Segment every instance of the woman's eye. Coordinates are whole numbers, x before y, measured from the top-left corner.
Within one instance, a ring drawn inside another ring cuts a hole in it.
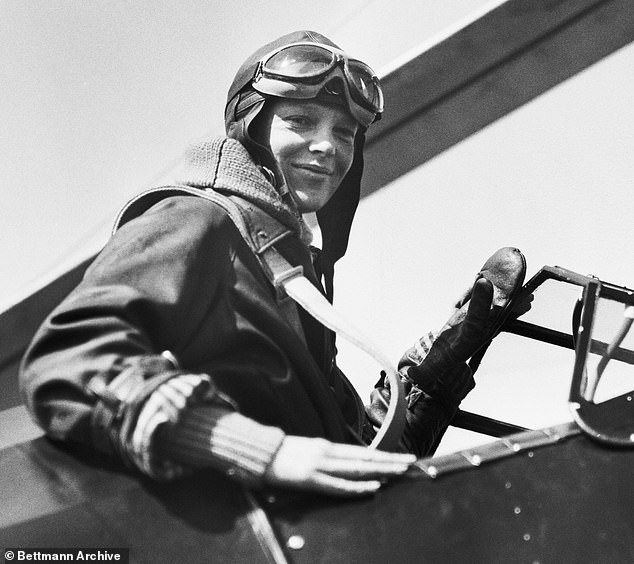
[[[348,142],[352,142],[353,141],[356,134],[356,129],[340,128],[335,131],[335,132],[341,139]]]
[[[310,119],[306,116],[300,115],[294,115],[286,118],[286,121],[292,125],[296,126],[305,127],[310,125],[311,123]]]

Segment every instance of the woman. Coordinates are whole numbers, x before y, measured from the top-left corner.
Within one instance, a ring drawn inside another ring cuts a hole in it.
[[[322,35],[301,31],[285,36],[255,52],[240,68],[229,91],[225,114],[227,138],[211,139],[193,146],[165,186],[133,204],[122,216],[119,228],[76,289],[56,308],[37,333],[22,363],[21,382],[26,402],[37,423],[54,439],[84,443],[118,457],[156,479],[169,479],[196,468],[214,468],[250,485],[271,484],[344,495],[374,492],[386,476],[402,474],[418,455],[431,453],[473,380],[465,361],[482,343],[494,286],[483,278],[474,287],[466,321],[463,315],[433,348],[427,368],[422,355],[409,353],[401,362],[401,370],[410,390],[407,423],[400,446],[414,454],[384,452],[365,448],[383,419],[388,388],[379,385],[367,410],[335,363],[334,336],[294,303],[277,295],[267,279],[259,261],[223,207],[198,195],[212,191],[237,203],[249,222],[260,221],[284,230],[275,247],[292,266],[301,266],[306,276],[332,300],[334,263],[345,253],[350,227],[359,200],[364,132],[382,113],[382,92],[374,73],[363,63],[350,58]],[[301,215],[316,211],[323,241],[321,252],[309,246],[312,236]]]

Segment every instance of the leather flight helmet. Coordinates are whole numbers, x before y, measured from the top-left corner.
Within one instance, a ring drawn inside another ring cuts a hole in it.
[[[240,67],[229,89],[225,111],[225,126],[227,135],[241,142],[257,162],[275,170],[271,165],[273,158],[268,149],[254,140],[251,135],[249,129],[255,118],[259,115],[270,96],[256,91],[252,85],[262,59],[276,49],[295,43],[306,42],[317,43],[339,49],[337,45],[321,34],[310,31],[297,31],[281,37],[263,46],[252,54]],[[363,170],[363,151],[366,127],[360,125],[356,137],[353,164],[338,189],[325,206],[316,213],[322,236],[322,248],[318,268],[324,276],[327,293],[332,300],[332,281],[334,270],[334,263],[345,254],[349,238],[349,234],[360,196],[360,186]],[[344,105],[349,103],[349,99],[344,99]],[[350,98],[343,94],[341,98]],[[375,118],[380,119],[380,112]]]

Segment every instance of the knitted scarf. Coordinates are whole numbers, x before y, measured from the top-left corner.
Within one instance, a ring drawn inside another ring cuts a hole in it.
[[[292,200],[281,196],[267,178],[265,172],[253,162],[249,153],[240,142],[229,138],[220,137],[204,140],[193,145],[188,149],[180,162],[161,180],[160,185],[183,184],[198,188],[211,188],[226,195],[237,195],[251,202],[290,229],[308,246],[312,240],[312,234]]]

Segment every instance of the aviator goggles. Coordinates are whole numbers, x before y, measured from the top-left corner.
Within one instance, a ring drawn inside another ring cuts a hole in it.
[[[323,44],[307,42],[300,42],[281,47],[265,56],[259,63],[252,82],[253,88],[261,93],[285,98],[308,99],[317,97],[322,91],[335,95],[345,95],[351,113],[359,123],[366,127],[380,118],[383,111],[383,93],[377,76],[369,66],[358,60],[350,58],[341,50]],[[335,81],[336,76],[343,80]],[[343,93],[339,86],[343,85]]]

